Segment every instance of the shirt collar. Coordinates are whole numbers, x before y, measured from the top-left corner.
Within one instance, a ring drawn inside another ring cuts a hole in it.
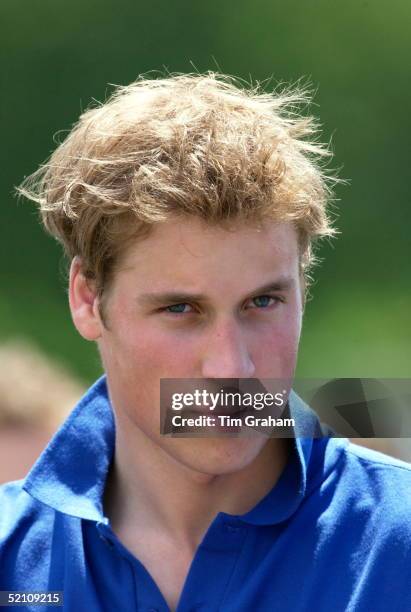
[[[115,425],[107,390],[106,377],[102,376],[84,395],[61,427],[53,437],[25,479],[23,489],[39,501],[63,513],[81,518],[100,521],[104,519],[102,502],[105,482],[114,451]]]
[[[24,480],[23,489],[34,498],[60,512],[83,519],[109,523],[103,512],[103,494],[108,471],[113,458],[115,439],[115,424],[111,405],[108,394],[105,374],[95,382],[81,399],[64,423],[52,438]],[[248,523],[258,525],[273,524],[289,518],[297,509],[304,497],[307,486],[307,472],[313,446],[312,434],[320,424],[313,411],[292,390],[289,400],[289,408],[291,417],[295,418],[297,438],[291,439],[292,449],[287,465],[273,489],[250,511],[238,518]]]

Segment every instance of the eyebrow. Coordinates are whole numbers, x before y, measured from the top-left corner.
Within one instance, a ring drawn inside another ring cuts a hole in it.
[[[145,306],[160,306],[166,304],[171,304],[187,302],[193,302],[191,301],[206,303],[210,301],[208,296],[204,294],[196,294],[179,291],[169,291],[171,292],[153,293],[144,293],[137,298],[137,302]],[[278,291],[286,291],[292,288],[295,284],[295,279],[292,277],[281,277],[274,281],[259,287],[249,293],[246,297],[251,297],[252,295],[268,293]]]

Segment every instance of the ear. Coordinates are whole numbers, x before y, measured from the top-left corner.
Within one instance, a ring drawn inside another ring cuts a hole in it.
[[[70,269],[69,284],[69,304],[72,317],[75,327],[82,337],[88,340],[94,341],[101,337],[102,324],[98,309],[98,298],[94,286],[84,275],[82,271],[82,263],[80,258],[77,256],[73,258]]]

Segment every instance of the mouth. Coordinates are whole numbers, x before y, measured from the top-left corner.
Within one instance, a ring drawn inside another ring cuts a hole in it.
[[[187,410],[182,411],[182,413],[185,417],[198,416],[226,416],[232,418],[240,418],[244,417],[248,414],[252,414],[249,408],[241,408],[235,407],[231,408],[226,406],[218,405],[213,409],[195,409],[191,408]]]

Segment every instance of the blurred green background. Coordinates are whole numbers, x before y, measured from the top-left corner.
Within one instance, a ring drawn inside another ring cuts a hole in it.
[[[324,125],[323,140],[333,139],[334,165],[351,184],[338,188],[337,225],[343,234],[332,245],[325,243],[319,254],[324,260],[316,272],[311,301],[307,307],[298,370],[300,376],[329,377],[337,376],[408,377],[411,373],[410,203],[411,69],[411,3],[407,0],[362,2],[358,0],[218,1],[199,2],[156,0],[144,3],[138,1],[56,0],[3,0],[0,7],[1,35],[1,110],[2,122],[1,165],[2,241],[0,305],[0,338],[28,337],[87,383],[102,372],[95,347],[81,339],[71,324],[59,247],[39,226],[35,206],[28,202],[17,203],[12,190],[46,158],[54,148],[53,136],[58,130],[67,130],[93,98],[103,100],[110,91],[109,83],[126,84],[148,70],[190,71],[218,70],[248,79],[294,81],[302,76],[310,79],[317,91],[313,109]]]

